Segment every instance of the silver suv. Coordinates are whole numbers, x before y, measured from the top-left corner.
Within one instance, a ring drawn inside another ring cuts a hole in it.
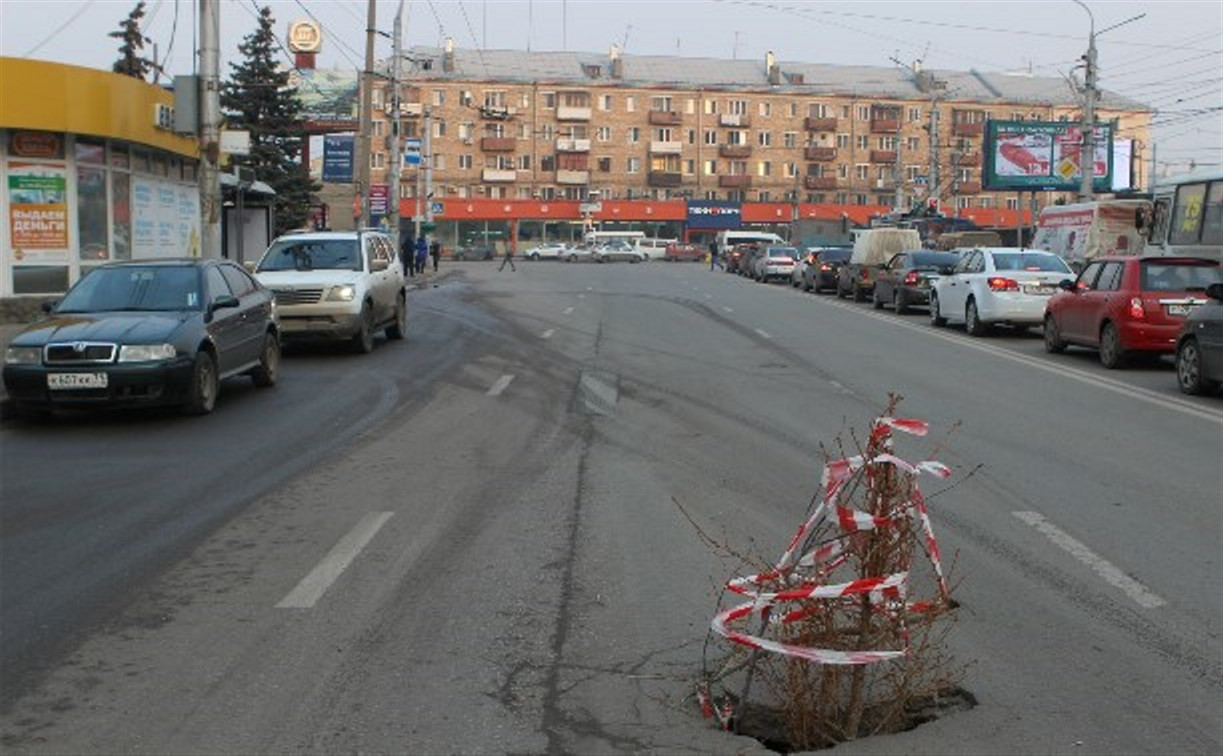
[[[373,231],[307,232],[286,234],[275,239],[256,266],[255,278],[274,293],[283,336],[286,340],[311,338],[350,340],[357,352],[371,352],[375,332],[385,329],[388,339],[402,339],[406,336],[407,312],[404,271],[390,240],[385,234]]]

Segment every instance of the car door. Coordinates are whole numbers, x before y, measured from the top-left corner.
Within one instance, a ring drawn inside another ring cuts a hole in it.
[[[880,268],[877,274],[875,286],[876,299],[881,302],[888,303],[892,301],[898,281],[898,277],[908,266],[909,255],[905,253],[898,253]]]
[[[208,265],[205,270],[205,283],[207,290],[205,302],[210,313],[206,320],[206,328],[212,340],[216,353],[219,373],[223,375],[243,364],[242,353],[243,336],[242,307],[225,307],[213,309],[215,305],[222,296],[235,296],[217,265]]]
[[[366,264],[370,295],[374,303],[375,322],[383,322],[389,319],[392,306],[391,299],[388,291],[390,276],[389,267],[390,261],[381,237],[371,234],[365,236],[366,246],[365,264]]]
[[[1092,262],[1087,265],[1075,281],[1073,291],[1068,295],[1064,295],[1060,298],[1057,316],[1057,323],[1063,339],[1068,339],[1078,342],[1083,340],[1086,329],[1085,323],[1087,307],[1084,297],[1086,293],[1092,290],[1103,266],[1103,262]]]
[[[247,273],[233,263],[223,262],[218,267],[233,294],[239,299],[239,343],[236,354],[240,362],[252,362],[259,359],[261,352],[266,323],[270,320],[271,311],[270,297],[261,292]]]
[[[1100,330],[1104,320],[1113,317],[1109,314],[1122,305],[1120,289],[1125,264],[1121,261],[1109,261],[1104,263],[1094,286],[1082,293],[1079,298],[1080,304],[1081,320],[1079,324],[1081,340],[1087,343],[1094,344],[1098,343]]]
[[[970,285],[971,277],[984,267],[982,251],[973,250],[961,258],[952,275],[940,281],[938,290],[939,296],[939,311],[942,316],[958,319],[962,317]]]

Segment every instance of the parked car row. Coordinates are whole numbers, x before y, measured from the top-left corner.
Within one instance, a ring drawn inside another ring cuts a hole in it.
[[[126,261],[100,266],[81,278],[62,298],[46,307],[47,317],[16,334],[6,348],[2,381],[19,414],[38,417],[56,408],[93,408],[107,406],[177,406],[189,414],[207,414],[213,410],[224,378],[248,375],[258,387],[273,387],[279,379],[282,343],[291,340],[341,340],[360,353],[372,351],[374,334],[383,330],[389,339],[404,339],[408,328],[404,272],[389,238],[377,231],[294,233],[276,238],[251,273],[231,261],[190,259]]]

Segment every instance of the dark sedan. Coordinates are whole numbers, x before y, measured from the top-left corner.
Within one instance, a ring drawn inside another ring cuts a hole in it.
[[[808,291],[813,291],[817,293],[828,289],[835,290],[837,286],[837,278],[839,270],[849,259],[852,253],[852,249],[847,247],[827,247],[818,250],[814,262],[806,267],[803,273],[803,290]]]
[[[956,253],[918,250],[897,253],[877,273],[872,299],[875,309],[880,309],[886,304],[892,304],[896,314],[904,314],[910,305],[928,306],[930,286],[935,279],[951,273],[959,258]]]
[[[174,405],[193,415],[212,412],[222,379],[247,373],[258,387],[275,385],[281,360],[279,330],[272,294],[231,261],[161,260],[116,263],[100,267],[86,275],[49,311],[49,317],[24,329],[13,338],[5,351],[3,382],[19,414],[35,417],[57,407],[87,408],[108,406]]]
[[[1206,394],[1218,390],[1223,380],[1223,283],[1213,283],[1205,288],[1209,299],[1205,304],[1194,306],[1182,323],[1176,345],[1176,367],[1179,386],[1183,392],[1190,394]]]

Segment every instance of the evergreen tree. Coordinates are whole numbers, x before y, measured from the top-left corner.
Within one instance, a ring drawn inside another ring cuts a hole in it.
[[[144,44],[149,39],[141,33],[140,23],[145,14],[145,0],[140,0],[136,6],[120,24],[120,30],[108,33],[109,37],[122,40],[119,52],[121,57],[112,66],[113,72],[144,80],[154,66],[153,62],[142,56]]]
[[[258,180],[266,183],[275,190],[275,234],[306,225],[313,194],[322,187],[310,178],[308,168],[299,162],[304,129],[301,103],[295,90],[289,87],[289,72],[278,69],[275,61],[276,43],[270,6],[260,10],[259,27],[244,39],[238,48],[243,60],[238,63],[230,63],[231,77],[222,87],[221,104],[229,126],[250,131],[250,155],[243,157],[234,156],[234,164],[252,167]]]

